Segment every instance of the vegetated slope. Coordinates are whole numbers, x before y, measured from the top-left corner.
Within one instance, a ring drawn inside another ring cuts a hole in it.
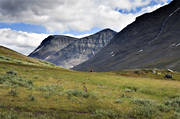
[[[110,73],[80,72],[72,71],[54,67],[49,67],[42,65],[34,66],[33,64],[9,63],[5,61],[0,61],[0,118],[5,119],[25,119],[29,118],[34,119],[133,119],[155,119],[159,118],[164,119],[179,119],[180,101],[180,77],[179,73],[165,72],[170,74],[174,77],[171,79],[165,79],[162,71],[158,71],[146,70],[141,71],[109,72]],[[21,60],[22,61],[26,61],[25,59],[32,61],[32,59],[19,54],[3,47],[0,51],[0,57],[9,57]],[[147,75],[158,75],[158,80],[153,78],[142,78]],[[136,76],[137,78],[131,77]]]
[[[105,29],[101,31],[92,35],[80,39],[72,40],[75,42],[71,42],[69,43],[64,47],[63,48],[55,47],[55,45],[56,44],[48,43],[52,41],[52,39],[49,40],[49,42],[45,42],[46,40],[46,38],[40,46],[40,47],[31,54],[29,55],[32,57],[34,57],[42,59],[48,61],[66,68],[71,68],[91,58],[105,46],[107,45],[114,36],[117,33],[114,31],[109,29]],[[48,46],[48,49],[54,49],[54,46],[56,50],[52,51],[54,52],[43,53],[42,54],[39,48],[43,47],[42,50],[43,52],[47,52],[46,50]],[[61,43],[60,41],[59,46],[61,46],[62,42]],[[56,40],[62,40],[57,38]],[[41,54],[42,55],[37,55],[37,54]],[[69,39],[64,39],[67,40]],[[46,47],[43,46],[45,45]]]
[[[54,64],[44,61],[32,58],[26,56],[16,52],[12,50],[2,46],[0,46],[0,62],[1,64],[6,63],[4,64],[9,63],[17,64],[21,65],[19,64],[26,65],[32,65],[41,66],[52,67],[56,67]]]
[[[92,68],[96,71],[110,71],[122,69],[146,68],[158,68],[167,69],[169,68],[180,72],[180,13],[180,0],[173,0],[170,4],[159,9],[151,13],[144,14],[136,19],[136,21],[129,25],[121,31],[111,40],[110,44],[103,48],[96,56],[84,63],[74,68],[75,70],[86,71]]]
[[[79,39],[71,37],[68,36],[58,35],[57,35],[52,35],[48,37],[42,41],[42,42],[38,48],[37,48],[28,56],[33,57],[44,60],[48,60],[48,59],[51,55],[56,53],[58,51],[64,48],[71,43]]]

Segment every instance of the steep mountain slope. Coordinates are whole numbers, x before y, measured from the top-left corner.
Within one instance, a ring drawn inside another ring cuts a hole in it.
[[[38,48],[29,55],[30,57],[34,57],[40,59],[45,60],[51,55],[62,49],[71,43],[77,40],[79,39],[77,39],[72,37],[60,35],[54,35],[50,36],[43,40],[43,41]]]
[[[146,68],[169,68],[175,70],[180,71],[180,13],[180,0],[175,0],[169,4],[151,13],[144,14],[136,19],[136,21],[129,25],[115,36],[111,41],[110,44],[105,47],[93,58],[74,68],[75,70],[88,71],[93,68],[95,72],[96,71],[109,71],[123,69]]]
[[[51,40],[53,38],[49,38],[45,39],[42,43],[34,52],[29,55],[32,57],[34,57],[42,59],[48,61],[66,68],[71,68],[91,58],[99,51],[110,42],[110,41],[114,36],[117,33],[114,31],[109,29],[105,29],[101,31],[90,36],[79,39],[77,39],[69,40],[72,42],[68,42],[65,46],[62,42],[58,42],[58,41],[58,37],[55,42]],[[56,41],[57,42],[59,43],[57,46]],[[70,39],[65,39],[65,41],[68,40]],[[47,39],[48,39],[48,41],[47,43]],[[52,41],[53,43],[50,42]]]

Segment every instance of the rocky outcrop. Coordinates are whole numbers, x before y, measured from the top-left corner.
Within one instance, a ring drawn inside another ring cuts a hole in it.
[[[173,0],[170,4],[163,7],[151,13],[144,14],[136,19],[136,21],[129,25],[117,34],[105,48],[99,52],[94,57],[87,61],[73,68],[73,69],[83,71],[88,71],[93,68],[94,71],[110,71],[124,69],[147,68],[153,68],[172,69],[178,71],[180,71],[180,32],[180,0]]]
[[[106,29],[99,32],[89,36],[82,38],[78,39],[69,37],[61,36],[51,36],[44,40],[38,48],[32,53],[28,56],[34,57],[48,61],[61,66],[65,68],[72,68],[77,65],[84,62],[91,58],[96,54],[104,47],[105,47],[116,34],[116,32],[110,29]],[[51,37],[56,37],[54,38]]]

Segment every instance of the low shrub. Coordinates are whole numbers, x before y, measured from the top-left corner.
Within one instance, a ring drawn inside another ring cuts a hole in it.
[[[8,86],[15,87],[17,86],[28,87],[28,88],[33,86],[33,82],[30,80],[25,80],[23,79],[19,76],[18,75],[16,72],[12,71],[7,71],[9,72],[5,72],[7,73],[3,75],[0,77],[0,84],[4,84]]]
[[[120,116],[120,114],[112,110],[109,110],[99,109],[94,112],[94,117],[97,119],[118,119]]]
[[[126,93],[124,93],[119,96],[122,98],[132,98],[132,96]]]
[[[12,89],[7,93],[11,96],[15,96],[14,97],[18,96],[18,92],[14,89]]]
[[[41,86],[37,87],[37,91],[38,90],[43,92],[43,97],[47,99],[51,96],[53,95],[57,95],[60,96],[60,94],[63,90],[63,87],[60,85],[48,85],[44,86]]]
[[[30,101],[35,101],[35,97],[32,95],[28,95],[29,102]]]
[[[1,56],[0,57],[1,60],[5,60],[9,61],[11,59],[9,57]]]
[[[38,90],[43,91],[53,92],[60,91],[61,90],[62,92],[63,88],[63,87],[59,85],[45,85],[47,86],[42,86],[38,87]]]
[[[170,99],[164,102],[165,105],[172,108],[172,110],[176,111],[174,112],[180,113],[180,97],[175,97],[177,98]]]
[[[44,86],[41,86],[36,89],[43,92],[43,97],[47,99],[51,96],[53,95],[57,95],[60,96],[60,94],[63,90],[63,87],[59,85],[48,85]]]
[[[180,109],[180,97],[175,97],[177,98],[170,99],[166,101],[165,102],[164,104],[168,106],[173,106],[171,107],[178,108],[179,107]]]
[[[141,105],[139,106],[144,105],[154,105],[155,103],[155,102],[149,99],[143,99],[135,98],[132,100],[132,104],[133,103],[137,105]]]
[[[70,97],[72,96],[79,97],[87,98],[91,97],[95,97],[95,95],[94,94],[83,91],[77,90],[68,90],[67,92],[66,90],[66,94]]]
[[[153,101],[149,99],[140,99],[136,98],[132,100],[132,103],[136,105],[132,108],[132,109],[130,113],[130,116],[134,118],[143,119],[151,119],[156,117],[156,119],[159,115],[159,109],[157,108],[157,104]]]
[[[125,91],[126,92],[137,92],[138,88],[134,86],[123,86],[123,88]]]
[[[163,104],[159,104],[158,106],[157,104],[157,109],[158,107],[159,111],[164,112],[169,112],[171,110],[170,107]]]
[[[123,91],[128,92],[132,92],[134,91],[128,88],[127,88]]]
[[[180,119],[180,113],[175,112],[173,116],[172,115],[171,119]]]
[[[0,119],[18,119],[18,115],[16,113],[12,112],[0,112]]]
[[[51,97],[52,93],[48,92],[44,92],[46,93],[43,93],[43,97],[47,99],[50,97]]]
[[[117,99],[116,98],[115,103],[123,103],[123,100],[119,99]]]

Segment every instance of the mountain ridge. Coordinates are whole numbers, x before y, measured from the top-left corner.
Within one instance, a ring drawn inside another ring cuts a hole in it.
[[[40,47],[44,47],[46,46],[50,48],[54,47],[55,43],[51,43],[51,44],[46,41],[48,38],[53,39],[54,36],[50,36],[44,40],[38,48],[29,55],[31,57],[33,57],[45,60],[60,66],[67,68],[71,68],[91,58],[99,51],[110,42],[110,41],[116,33],[116,32],[108,28],[107,28],[89,36],[84,37],[80,39],[69,37],[73,39],[69,42],[62,48],[58,48],[58,47],[52,52],[47,52],[48,49],[46,48],[42,51],[48,53],[42,53],[41,55],[41,52],[39,49]],[[62,42],[59,44],[62,45]],[[59,38],[55,39],[58,40],[58,39]],[[59,39],[60,41],[62,40],[60,39]],[[58,37],[57,35],[56,37]],[[38,55],[39,53],[40,55]],[[67,39],[67,36],[66,37]]]
[[[158,9],[151,13],[148,13],[138,17],[135,22],[129,25],[117,34],[106,47],[105,47],[93,58],[77,66],[73,69],[81,71],[88,71],[92,68],[95,71],[110,71],[124,69],[147,68],[171,68],[174,70],[180,71],[179,67],[180,65],[180,60],[179,62],[180,57],[178,57],[179,51],[179,47],[171,47],[172,44],[178,45],[179,41],[180,23],[178,22],[180,14],[179,8],[180,6],[180,1],[175,0],[169,4]]]

